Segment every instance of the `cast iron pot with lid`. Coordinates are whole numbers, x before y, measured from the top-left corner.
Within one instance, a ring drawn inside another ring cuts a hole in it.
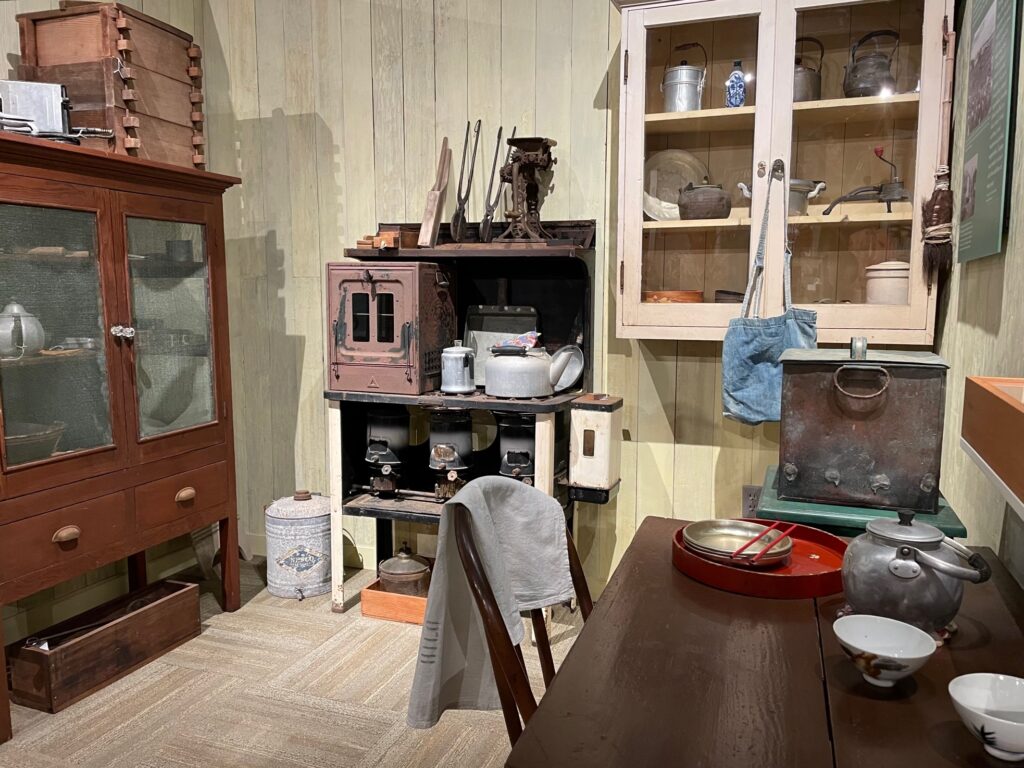
[[[931,632],[940,632],[952,621],[960,609],[964,582],[981,583],[991,578],[990,567],[980,554],[972,552],[931,525],[914,521],[914,512],[900,510],[897,520],[879,518],[868,522],[866,532],[852,541],[846,550],[842,570],[845,595],[850,607],[857,613],[881,616],[905,622]]]
[[[430,569],[426,562],[403,548],[393,557],[380,563],[378,568],[382,590],[386,592],[424,597],[428,594],[430,579]]]

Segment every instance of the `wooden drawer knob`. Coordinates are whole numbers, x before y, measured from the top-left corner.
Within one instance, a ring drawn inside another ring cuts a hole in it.
[[[191,487],[185,487],[178,491],[175,497],[175,501],[179,504],[194,500],[197,494],[195,488]]]
[[[82,531],[78,526],[70,525],[61,528],[56,531],[52,538],[52,543],[63,543],[78,540]]]

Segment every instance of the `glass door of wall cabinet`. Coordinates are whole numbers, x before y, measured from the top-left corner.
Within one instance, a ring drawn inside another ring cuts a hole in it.
[[[922,335],[934,313],[935,289],[924,275],[920,204],[932,194],[938,152],[943,78],[941,35],[944,6],[942,0],[883,0],[868,2],[817,0],[780,0],[776,57],[776,127],[787,139],[791,174],[788,219],[793,255],[792,281],[794,302],[818,310],[820,341],[846,341],[854,331],[882,341],[930,342]],[[781,304],[781,284],[775,284],[774,303]],[[781,75],[792,66],[793,77]]]
[[[217,368],[218,323],[227,321],[214,315],[212,295],[223,284],[222,257],[211,252],[211,219],[208,205],[126,195],[122,198],[121,214],[126,257],[125,271],[129,309],[117,341],[129,351],[126,360],[128,378],[134,384],[129,423],[137,452],[143,460],[162,457],[224,441],[224,431],[218,385],[221,373]]]
[[[0,419],[3,439],[0,445],[6,495],[12,496],[122,467],[127,460],[119,407],[122,390],[119,362],[107,331],[119,308],[110,242],[99,233],[106,230],[107,196],[94,190],[0,176],[0,381]]]
[[[627,10],[621,146],[620,284],[622,293],[620,331],[622,335],[721,338],[730,319],[737,316],[756,245],[771,160],[771,80],[774,52],[772,13],[775,3],[759,0],[720,0]],[[778,213],[776,233],[781,243],[781,217]]]

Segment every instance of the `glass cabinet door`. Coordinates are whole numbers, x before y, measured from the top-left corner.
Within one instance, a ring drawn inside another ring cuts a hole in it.
[[[754,224],[759,225],[767,176],[756,172],[759,162],[770,164],[772,58],[775,54],[770,23],[764,23],[774,4],[753,0],[724,0],[714,3],[696,2],[628,12],[625,47],[627,51],[623,111],[623,203],[621,251],[625,256],[622,279],[624,325],[690,327],[697,338],[721,338],[729,319],[738,315],[757,239]]]
[[[924,329],[934,297],[923,268],[919,210],[933,190],[940,122],[942,0],[881,0],[873,2],[781,0],[776,72],[793,67],[793,78],[776,77],[781,118],[776,125],[789,139],[790,168],[788,225],[793,254],[792,285],[794,302],[819,311],[819,341],[847,341],[853,330],[862,330],[880,340],[900,341],[899,336],[884,334]]]
[[[156,454],[175,452],[175,435],[188,449],[220,439],[212,293],[210,242],[205,206],[179,203],[150,208],[141,201],[130,199],[123,210],[131,323],[119,331],[121,342],[131,348],[135,405],[132,425],[138,444],[153,443]],[[159,215],[178,215],[178,220],[159,219]]]
[[[104,305],[116,297],[105,294],[104,286],[114,284],[101,258],[98,240],[99,202],[94,210],[79,210],[0,201],[0,398],[2,402],[3,469],[7,473],[8,493],[34,490],[32,474],[44,473],[51,484],[55,475],[66,481],[76,479],[76,458],[82,476],[120,461],[117,448],[119,425],[110,407],[121,391],[118,378],[111,379],[112,361],[108,353],[107,316],[115,310]],[[55,196],[75,199],[79,205],[89,205],[92,193],[63,188]],[[20,201],[32,196],[22,192]]]

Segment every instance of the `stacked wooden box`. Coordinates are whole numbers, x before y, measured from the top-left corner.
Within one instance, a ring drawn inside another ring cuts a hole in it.
[[[64,0],[59,10],[19,15],[22,60],[18,75],[25,80],[65,84],[73,107],[71,126],[112,129],[113,139],[83,139],[84,145],[156,161],[205,168],[205,151],[201,51],[189,34],[119,3],[81,3]]]

